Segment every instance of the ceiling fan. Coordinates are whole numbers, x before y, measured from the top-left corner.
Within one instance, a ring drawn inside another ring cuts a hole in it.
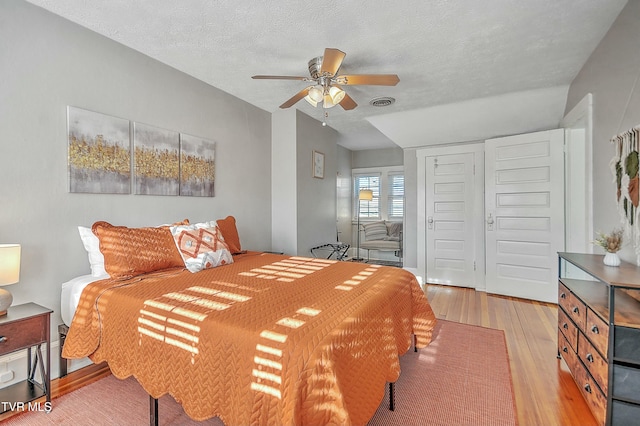
[[[311,59],[308,63],[310,77],[292,76],[254,75],[252,79],[275,79],[304,81],[314,83],[299,92],[281,105],[282,109],[289,108],[303,98],[315,107],[319,104],[324,108],[330,108],[338,104],[345,110],[353,110],[358,104],[342,89],[341,85],[371,85],[394,86],[399,82],[399,77],[394,74],[381,74],[337,75],[345,57],[346,53],[334,48],[325,48],[324,55]]]

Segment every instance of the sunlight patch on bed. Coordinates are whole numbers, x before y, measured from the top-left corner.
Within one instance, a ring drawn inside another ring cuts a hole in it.
[[[222,298],[230,300],[237,302],[245,302],[251,299],[251,297],[229,292],[222,291],[217,289],[210,288],[198,286],[193,286],[195,287],[190,287],[185,290],[187,290],[204,294],[211,295]]]
[[[354,288],[349,286],[343,285],[338,285],[334,287],[336,289],[345,291],[349,291],[353,289]]]
[[[295,312],[305,315],[310,316],[317,316],[320,312],[321,314],[321,310],[305,307],[299,309]]]
[[[288,336],[278,333],[267,330],[263,330],[260,334],[260,336],[269,340],[275,341],[280,343],[284,343],[287,339]]]
[[[282,356],[282,350],[268,346],[261,344],[257,344],[256,346],[256,350],[262,352],[266,353],[280,357]]]
[[[304,325],[305,321],[287,317],[277,320],[276,324],[295,329],[300,327]]]
[[[162,296],[179,301],[185,303],[187,303],[207,308],[214,310],[221,311],[227,309],[231,307],[231,305],[207,299],[200,298],[195,296],[186,295],[181,293],[167,293]]]
[[[281,370],[282,370],[282,363],[278,362],[265,358],[257,356],[254,356],[254,363],[260,365],[274,369]]]
[[[273,388],[273,387],[258,383],[252,382],[251,385],[251,389],[257,391],[265,393],[278,398],[279,399],[281,399],[281,392],[277,389]]]
[[[279,385],[281,384],[282,380],[281,376],[261,370],[253,369],[252,371],[252,375],[257,378],[264,380],[268,380],[274,382]]]

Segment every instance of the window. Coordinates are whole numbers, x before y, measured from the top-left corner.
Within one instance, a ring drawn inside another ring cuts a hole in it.
[[[353,179],[353,218],[357,220],[357,213],[359,210],[359,216],[361,220],[390,220],[401,221],[404,216],[404,173],[401,167],[383,167],[385,168],[365,169],[355,169],[352,171]],[[361,189],[370,189],[373,193],[373,198],[371,201],[359,200],[358,196]]]
[[[354,209],[354,216],[355,218],[359,209],[359,218],[374,219],[380,219],[380,183],[381,173],[371,173],[369,174],[360,174],[354,175],[354,181],[355,185],[354,189],[356,209]],[[363,200],[359,200],[359,192],[364,189],[371,190],[373,194],[373,198],[371,201]]]
[[[402,220],[404,215],[404,174],[400,172],[390,172],[388,176],[389,187],[388,192],[388,216],[389,220],[398,219]]]

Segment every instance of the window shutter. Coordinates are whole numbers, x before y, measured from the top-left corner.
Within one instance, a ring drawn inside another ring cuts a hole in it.
[[[404,213],[404,173],[390,173],[388,176],[389,181],[388,210],[388,215],[389,219],[403,219]]]

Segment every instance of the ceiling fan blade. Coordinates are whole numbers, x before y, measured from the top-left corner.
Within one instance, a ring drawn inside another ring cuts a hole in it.
[[[251,77],[253,78],[251,79],[274,79],[295,80],[303,80],[308,79],[308,77],[294,76],[284,76],[264,75],[256,75]]]
[[[281,109],[285,109],[290,107],[296,103],[307,95],[309,91],[309,87],[307,87],[299,92],[280,106]]]
[[[339,105],[345,110],[351,110],[357,107],[357,103],[347,94],[345,92],[345,95]]]
[[[338,71],[346,54],[338,49],[330,48],[326,48],[324,52],[321,69],[321,75],[335,76]]]
[[[335,78],[340,84],[349,85],[372,85],[395,86],[399,81],[399,77],[395,74],[365,74],[361,75],[341,75]]]

